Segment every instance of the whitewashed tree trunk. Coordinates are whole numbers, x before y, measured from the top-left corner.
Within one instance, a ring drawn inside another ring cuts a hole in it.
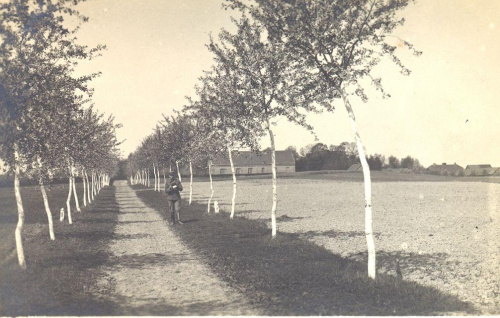
[[[150,187],[150,170],[151,169],[147,168],[147,187]]]
[[[210,181],[211,195],[208,201],[207,213],[210,213],[211,201],[213,197],[214,193],[213,182],[212,178],[211,169],[212,163],[211,165],[211,160],[209,160],[209,175]]]
[[[87,197],[89,204],[92,202],[91,200],[90,189],[91,191],[90,186],[87,172],[85,170],[85,177],[87,185]]]
[[[156,171],[156,167],[153,163],[154,182],[154,191],[155,191],[159,190],[157,188],[157,178]]]
[[[97,194],[101,192],[100,191],[102,186],[102,174],[100,173],[98,173],[97,178]]]
[[[86,186],[85,173],[84,169],[82,169],[81,176],[82,176],[83,190],[83,204],[86,208],[87,205],[86,194]]]
[[[40,189],[42,194],[44,205],[48,220],[49,230],[49,235],[51,240],[55,240],[55,236],[53,226],[53,220],[52,215],[49,204],[42,177],[40,177],[39,180]],[[42,163],[40,158],[37,158],[38,163],[40,170],[42,167]]]
[[[352,128],[354,133],[358,152],[363,171],[365,192],[365,234],[368,252],[368,276],[374,280],[376,277],[376,253],[374,239],[373,235],[372,220],[371,186],[371,178],[369,166],[366,157],[361,139],[357,127],[354,113],[349,101],[346,96],[345,92],[341,90],[341,94],[350,119]]]
[[[55,237],[53,225],[53,220],[52,215],[49,204],[47,195],[45,189],[44,185],[43,180],[41,177],[39,181],[40,185],[40,188],[42,195],[44,203],[45,210],[47,215],[49,228],[49,235],[51,240],[55,240]]]
[[[14,185],[15,195],[18,213],[18,221],[15,232],[15,236],[16,246],[18,258],[18,262],[21,268],[26,269],[26,264],[23,246],[22,239],[22,232],[24,225],[25,216],[20,189],[20,183],[19,179],[20,171],[20,158],[19,154],[18,145],[14,144],[15,165],[14,176]]]
[[[235,168],[233,163],[232,152],[230,145],[227,146],[231,169],[232,173],[233,181],[233,188],[232,205],[231,210],[230,219],[233,219],[234,218],[235,210],[235,203],[237,187],[236,179]]]
[[[189,160],[190,177],[190,187],[189,202],[189,206],[192,202],[193,185],[193,175],[192,162],[193,161]]]
[[[178,176],[180,182],[182,182],[182,179],[179,167],[179,164],[177,160],[176,163],[176,164]]]
[[[158,190],[156,191],[161,192],[161,179],[159,166],[157,166],[157,178],[158,186],[157,184]]]
[[[96,193],[95,176],[95,172],[92,172],[91,175],[91,180],[92,188],[91,195],[92,201],[94,201]]]
[[[72,224],[72,220],[71,211],[70,203],[72,191],[72,181],[70,176],[69,179],[69,188],[68,195],[66,203],[67,209],[68,220],[69,224]]]
[[[79,201],[76,190],[76,186],[74,172],[74,168],[72,165],[71,170],[71,179],[73,186],[73,193],[75,200],[76,208],[78,212],[82,212],[81,211],[79,204]]]
[[[275,146],[274,135],[271,129],[269,120],[267,120],[267,126],[270,138],[272,153],[272,179],[273,197],[273,201],[271,215],[272,234],[272,238],[275,238],[277,233],[276,215],[277,209],[277,184],[276,169]]]

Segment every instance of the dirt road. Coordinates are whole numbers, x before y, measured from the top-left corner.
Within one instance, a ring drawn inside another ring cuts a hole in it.
[[[214,275],[207,266],[178,239],[169,226],[154,210],[144,205],[125,181],[116,181],[116,200],[119,206],[119,217],[110,249],[112,254],[111,262],[105,269],[109,277],[101,284],[111,286],[109,298],[119,305],[119,313],[125,315],[258,315],[259,311],[248,304],[242,295],[231,289]]]

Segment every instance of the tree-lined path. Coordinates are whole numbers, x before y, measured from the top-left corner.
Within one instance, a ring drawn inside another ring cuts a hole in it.
[[[116,181],[116,201],[120,207],[118,221],[110,248],[111,261],[104,266],[108,276],[103,284],[111,284],[113,291],[109,299],[118,304],[120,313],[127,315],[257,315],[258,311],[252,308],[242,296],[219,280],[202,261],[181,242],[157,212],[143,204],[125,181]]]

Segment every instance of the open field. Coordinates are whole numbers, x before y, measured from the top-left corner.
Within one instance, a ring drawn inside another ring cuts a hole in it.
[[[472,182],[387,182],[373,183],[374,229],[378,254],[378,272],[395,275],[396,259],[399,258],[404,279],[435,287],[472,303],[484,313],[500,313],[500,290],[498,268],[500,260],[500,238],[499,229],[500,185],[494,183]],[[316,179],[278,178],[278,232],[294,233],[348,259],[365,261],[364,214],[363,182],[353,182]],[[261,220],[270,228],[270,214],[272,199],[270,179],[250,179],[238,182],[236,214],[250,219]],[[214,183],[215,196],[224,211],[229,211],[232,192],[232,181],[226,180]],[[210,193],[209,182],[196,182],[194,186],[194,197],[197,202],[205,202]]]
[[[371,171],[372,182],[413,182],[417,181],[422,182],[477,182],[500,183],[500,176],[492,176],[458,177],[427,174],[396,172],[394,171],[384,170],[382,171]],[[278,179],[297,179],[302,180],[306,179],[313,180],[349,181],[358,182],[363,182],[363,175],[361,171],[354,172],[345,170],[321,170],[319,171],[306,171],[290,173],[282,173],[278,174]],[[254,174],[252,175],[238,175],[237,178],[242,180],[259,179],[271,179],[271,174]],[[214,181],[230,180],[233,177],[230,175],[213,175]],[[198,181],[209,181],[208,177],[194,177]],[[187,181],[188,176],[183,176]]]

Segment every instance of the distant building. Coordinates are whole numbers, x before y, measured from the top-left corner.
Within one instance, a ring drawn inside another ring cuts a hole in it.
[[[266,174],[272,173],[272,165],[271,152],[261,152],[257,153],[248,151],[233,152],[233,162],[237,175]],[[276,157],[276,169],[277,173],[295,172],[295,160],[291,151],[275,151]],[[229,159],[222,156],[218,156],[212,160],[212,164],[211,173],[214,175],[228,175],[232,173]]]
[[[500,175],[500,168],[496,167],[493,167],[489,164],[480,164],[478,165],[467,165],[465,171],[465,175],[468,176],[496,176]]]
[[[462,172],[463,174],[464,168],[460,166],[455,163],[451,165],[444,163],[440,165],[434,164],[428,167],[427,170],[432,173],[443,175],[458,175]]]

